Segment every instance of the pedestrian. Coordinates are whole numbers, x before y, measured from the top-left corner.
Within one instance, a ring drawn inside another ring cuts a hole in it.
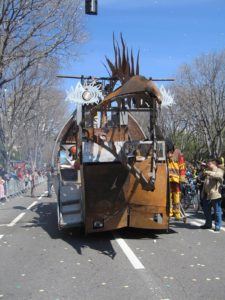
[[[4,184],[5,182],[1,176],[0,177],[0,200],[2,200],[6,198]]]
[[[217,159],[211,159],[213,160],[209,160],[207,164],[207,168],[205,172],[205,178],[203,188],[203,210],[205,217],[205,224],[200,228],[205,229],[211,229],[212,227],[212,219],[211,210],[213,206],[215,217],[215,231],[219,233],[222,223],[222,210],[221,206],[222,200],[221,194],[220,187],[223,182],[223,177],[224,173],[223,169],[219,167],[220,163],[221,162]]]
[[[29,180],[30,182],[29,177],[30,177],[28,172],[26,172],[24,176],[25,191],[26,193],[27,191],[28,186],[29,184]]]
[[[199,194],[200,201],[200,205],[203,210],[203,206],[204,196],[205,196],[203,192],[203,188],[205,179],[205,175],[206,163],[204,162],[200,162],[200,168],[198,169],[196,181],[197,185],[197,190]]]
[[[22,170],[21,167],[18,167],[16,174],[18,179],[21,181],[24,179],[24,175]]]
[[[53,178],[53,171],[55,171],[51,168],[49,168],[47,172],[47,183],[48,193],[48,197],[51,197],[52,195]]]
[[[34,195],[36,184],[37,178],[37,174],[36,170],[34,171],[33,171],[30,177],[31,187],[31,197],[34,197]]]

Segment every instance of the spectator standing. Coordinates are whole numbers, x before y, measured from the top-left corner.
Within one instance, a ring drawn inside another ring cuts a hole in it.
[[[203,205],[204,197],[205,196],[203,192],[203,188],[205,179],[205,173],[206,165],[203,161],[200,165],[200,167],[197,173],[196,184],[197,182],[197,190],[199,191],[200,203],[200,204],[203,209]]]
[[[6,198],[4,186],[5,181],[3,180],[1,176],[0,177],[0,200],[5,199]]]
[[[33,171],[30,177],[31,187],[31,197],[35,197],[34,192],[35,194],[35,189],[37,180],[37,176],[38,176],[36,171],[37,170]]]
[[[17,171],[17,175],[16,173],[18,179],[22,181],[24,179],[24,175],[22,170],[21,167],[18,167]]]
[[[52,168],[49,168],[47,172],[47,185],[48,193],[48,197],[51,197],[52,195],[53,178],[53,172]]]
[[[212,221],[211,208],[213,207],[215,215],[215,231],[219,232],[222,224],[222,210],[221,205],[222,199],[220,189],[220,187],[223,182],[223,177],[224,173],[223,169],[219,168],[220,162],[216,159],[211,159],[207,164],[207,169],[205,172],[205,176],[206,176],[203,187],[203,194],[205,195],[203,198],[203,209],[205,217],[205,224],[200,228],[205,229],[211,229],[212,227]]]
[[[29,184],[30,179],[29,181],[30,177],[29,179],[30,176],[28,172],[27,171],[24,175],[24,178],[25,190],[27,193],[27,189]]]
[[[2,178],[3,180],[4,176],[5,178],[6,172],[2,165],[0,165],[0,175]]]

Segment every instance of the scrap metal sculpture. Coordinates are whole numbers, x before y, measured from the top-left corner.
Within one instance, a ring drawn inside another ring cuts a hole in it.
[[[58,76],[69,78],[78,78],[82,81],[77,88],[70,91],[67,98],[76,102],[77,106],[74,114],[61,131],[57,139],[55,149],[55,160],[59,172],[57,189],[58,193],[58,222],[60,228],[84,225],[86,233],[97,231],[112,230],[123,227],[133,227],[157,229],[168,229],[169,211],[168,172],[166,164],[165,143],[157,128],[157,113],[162,101],[160,92],[152,78],[148,79],[139,74],[139,51],[135,62],[133,51],[129,51],[121,35],[121,48],[113,35],[114,62],[106,57],[108,77],[80,76]],[[77,152],[69,166],[65,162],[66,151],[75,143]],[[146,122],[146,126],[141,126],[142,121]]]

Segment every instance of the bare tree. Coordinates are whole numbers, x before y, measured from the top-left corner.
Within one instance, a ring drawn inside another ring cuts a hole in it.
[[[178,78],[175,88],[175,93],[183,116],[187,121],[193,133],[194,134],[199,137],[204,137],[204,141],[208,151],[209,155],[220,155],[221,153],[224,141],[225,117],[225,51],[218,53],[212,53],[205,55],[203,55],[196,59],[194,61],[191,65],[185,65],[181,68],[177,78]]]
[[[65,120],[68,116],[68,110],[66,104],[63,100],[65,95],[61,94],[63,93],[53,86],[54,87],[49,87],[41,91],[40,97],[35,105],[35,113],[32,119],[28,122],[27,122],[23,132],[21,132],[20,137],[20,141],[17,141],[17,144],[20,144],[23,154],[24,159],[28,160],[34,168],[37,166],[37,160],[40,164],[45,161],[50,162],[55,137]]]
[[[0,157],[8,164],[12,150],[22,135],[24,128],[33,121],[41,118],[37,114],[43,112],[37,108],[37,103],[47,95],[46,91],[52,89],[53,83],[53,78],[55,77],[59,59],[67,53],[67,61],[70,54],[75,55],[79,43],[84,41],[85,36],[82,24],[82,14],[80,8],[81,0],[53,0],[49,1],[41,0],[2,0],[0,4]],[[61,94],[55,88],[55,94]]]
[[[63,117],[66,106],[63,100],[65,96],[60,90],[55,88],[56,84],[56,63],[46,58],[45,63],[31,67],[24,73],[19,76],[8,84],[9,90],[4,91],[4,104],[0,109],[0,138],[1,144],[0,153],[6,166],[8,166],[13,149],[15,145],[21,147],[21,142],[24,135],[29,134],[29,130],[26,128],[33,128],[36,123],[43,129],[38,131],[39,135],[41,134],[46,137],[46,131],[49,131],[50,121],[46,122],[45,116],[49,116],[49,120],[53,119],[49,115],[59,106],[59,100],[60,100],[62,115]],[[39,141],[36,133],[32,132],[32,138],[35,139],[35,143]],[[57,114],[53,120],[60,118]],[[36,162],[36,153],[34,159]],[[19,149],[24,149],[23,147]]]
[[[47,56],[63,55],[65,52],[70,50],[74,53],[74,45],[82,41],[84,37],[81,20],[80,4],[81,0],[53,0],[49,1],[43,0],[1,0],[0,23],[0,88],[5,84],[13,80],[35,64]]]
[[[174,103],[167,108],[163,108],[160,116],[160,120],[164,135],[169,136],[184,152],[188,153],[189,157],[193,159],[200,158],[206,156],[220,156],[224,146],[225,118],[225,51],[207,54],[197,57],[190,65],[186,64],[181,67],[176,77],[176,82],[171,86],[174,96]]]

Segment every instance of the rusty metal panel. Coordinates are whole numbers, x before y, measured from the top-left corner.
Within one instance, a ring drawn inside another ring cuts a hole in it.
[[[129,132],[129,136],[131,140],[144,140],[146,137],[144,132],[138,123],[135,119],[130,113],[128,116],[128,124]]]
[[[166,163],[159,163],[157,169],[157,174],[156,179],[154,192],[143,189],[141,184],[139,180],[133,175],[135,174],[130,174],[129,179],[126,183],[124,187],[124,194],[126,195],[127,201],[131,204],[161,206],[166,206],[167,200],[167,178],[168,180],[167,172],[167,168]],[[146,163],[148,163],[148,160],[146,160]]]
[[[168,184],[167,167],[165,162],[158,164],[156,180],[155,187],[154,191],[144,190],[140,182],[135,176],[134,174],[130,174],[128,179],[124,187],[124,194],[126,195],[126,199],[129,204],[130,209],[129,224],[130,227],[148,228],[155,229],[164,229],[168,228],[168,221],[169,217],[168,206],[169,197],[168,192]],[[145,161],[148,163],[148,160]]]
[[[108,132],[104,132],[102,128],[87,128],[85,129],[87,133],[89,139],[92,139],[98,141],[102,134],[104,134],[106,142],[107,141],[127,141],[128,139],[128,131],[127,127],[122,127],[118,128],[108,128]]]
[[[138,75],[131,77],[126,83],[106,96],[103,101],[91,109],[93,115],[99,110],[103,110],[107,108],[115,99],[118,103],[120,107],[125,98],[129,96],[145,99],[148,103],[153,101],[156,100],[158,104],[161,104],[161,95],[159,90],[152,80],[149,80],[142,76],[136,76]]]
[[[86,233],[100,231],[114,230],[115,229],[127,226],[127,202],[122,189],[128,175],[127,169],[120,163],[114,163],[84,164],[83,168],[85,192],[85,229]],[[97,222],[103,226],[96,227]]]
[[[150,206],[137,206],[133,205],[130,209],[129,223],[129,227],[141,228],[146,229],[168,229],[168,214],[165,207],[161,207],[157,206],[158,207]]]

